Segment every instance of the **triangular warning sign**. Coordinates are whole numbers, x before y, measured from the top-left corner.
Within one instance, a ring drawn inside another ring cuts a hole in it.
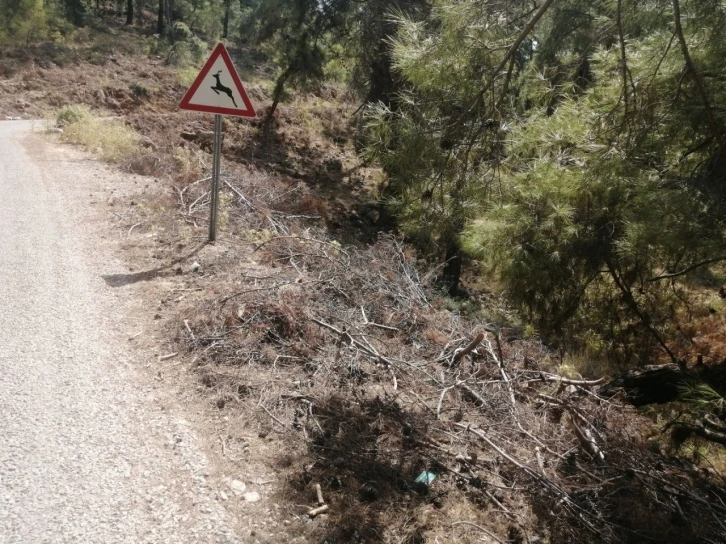
[[[219,42],[180,104],[181,109],[226,115],[246,117],[255,117],[256,113],[250,101],[228,53],[224,45]]]

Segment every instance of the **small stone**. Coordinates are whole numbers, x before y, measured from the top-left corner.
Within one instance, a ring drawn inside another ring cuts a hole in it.
[[[218,495],[221,500],[226,501],[228,500],[228,496],[227,495],[224,491],[220,490]]]
[[[193,272],[198,272],[201,267],[201,265],[197,262],[196,261],[191,265],[190,270]]]
[[[246,484],[238,480],[232,480],[229,484],[230,489],[238,496],[242,495],[245,492],[246,488]]]
[[[244,493],[243,497],[246,502],[257,502],[259,501],[261,497],[260,497],[259,493],[252,491],[254,492],[250,492]]]

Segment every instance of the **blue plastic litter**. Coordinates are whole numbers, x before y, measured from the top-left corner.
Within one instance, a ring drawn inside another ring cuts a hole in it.
[[[418,483],[422,483],[426,485],[430,485],[434,480],[436,477],[436,475],[430,472],[423,471],[416,479],[415,482]]]

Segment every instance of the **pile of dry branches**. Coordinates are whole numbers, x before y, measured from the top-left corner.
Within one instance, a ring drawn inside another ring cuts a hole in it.
[[[449,311],[429,280],[419,274],[414,253],[393,236],[383,236],[371,247],[345,247],[325,235],[306,211],[294,208],[296,199],[280,199],[284,187],[271,192],[267,184],[234,186],[229,180],[226,185],[242,230],[257,229],[244,265],[238,265],[222,296],[205,302],[182,318],[179,341],[193,355],[205,383],[265,419],[259,426],[280,431],[290,444],[304,443],[292,465],[303,467],[289,476],[291,492],[304,494],[310,482],[322,482],[332,516],[328,536],[336,542],[482,542],[544,542],[722,542],[726,536],[726,485],[722,479],[649,446],[641,436],[650,423],[620,402],[597,395],[602,380],[572,380],[547,372],[541,365],[546,353],[539,343],[502,334],[500,327]],[[433,483],[415,482],[422,472],[437,476]],[[188,218],[195,210],[180,193]]]

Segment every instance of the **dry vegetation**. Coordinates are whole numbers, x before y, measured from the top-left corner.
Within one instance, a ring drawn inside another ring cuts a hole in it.
[[[354,105],[324,89],[281,109],[272,143],[262,147],[254,123],[226,121],[220,243],[205,254],[200,274],[187,272],[204,239],[208,210],[209,118],[173,109],[182,90],[175,72],[156,58],[142,59],[115,49],[93,64],[66,50],[69,61],[59,65],[59,52],[34,50],[6,64],[0,104],[3,114],[44,115],[69,101],[89,104],[98,115],[119,114],[138,133],[143,152],[115,156],[126,169],[161,181],[147,183],[133,202],[109,201],[123,244],[148,258],[124,275],[106,278],[111,286],[163,277],[178,277],[179,287],[161,302],[170,310],[165,325],[218,409],[239,414],[248,432],[273,440],[277,454],[266,461],[284,480],[275,499],[302,518],[314,503],[313,484],[321,484],[328,520],[290,526],[288,534],[331,543],[382,542],[414,544],[460,542],[723,542],[726,537],[726,482],[702,456],[702,443],[688,441],[691,460],[665,439],[651,420],[619,400],[598,395],[601,382],[561,377],[545,348],[516,328],[485,324],[485,317],[507,314],[497,297],[480,295],[476,311],[461,312],[438,292],[433,281],[435,274],[398,237],[387,233],[371,240],[378,208],[362,199],[377,174],[356,162],[346,120]],[[83,141],[98,129],[81,125],[63,134],[70,141]],[[241,445],[231,439],[220,443],[220,454],[237,459]],[[254,101],[267,102],[265,83],[251,86]],[[415,482],[423,471],[437,475],[430,485]]]
[[[413,253],[394,237],[386,235],[367,247],[344,246],[327,236],[304,185],[289,187],[249,171],[242,177],[226,177],[229,221],[225,235],[246,243],[226,256],[223,268],[214,270],[216,292],[183,309],[175,327],[179,345],[185,349],[219,409],[247,413],[246,425],[263,436],[276,435],[283,453],[271,461],[288,482],[278,499],[287,504],[310,504],[315,482],[320,484],[329,508],[330,521],[312,532],[333,542],[537,542],[579,542],[585,539],[613,542],[716,542],[724,537],[725,494],[721,478],[689,461],[665,455],[658,439],[648,441],[643,436],[659,432],[650,422],[619,401],[598,396],[598,382],[564,379],[545,370],[546,352],[537,342],[484,326],[478,319],[451,312],[432,286],[431,273],[421,275]],[[177,189],[183,210],[205,192],[196,184]],[[414,482],[424,470],[437,475],[431,486]],[[481,340],[467,355],[460,355],[475,337]]]

